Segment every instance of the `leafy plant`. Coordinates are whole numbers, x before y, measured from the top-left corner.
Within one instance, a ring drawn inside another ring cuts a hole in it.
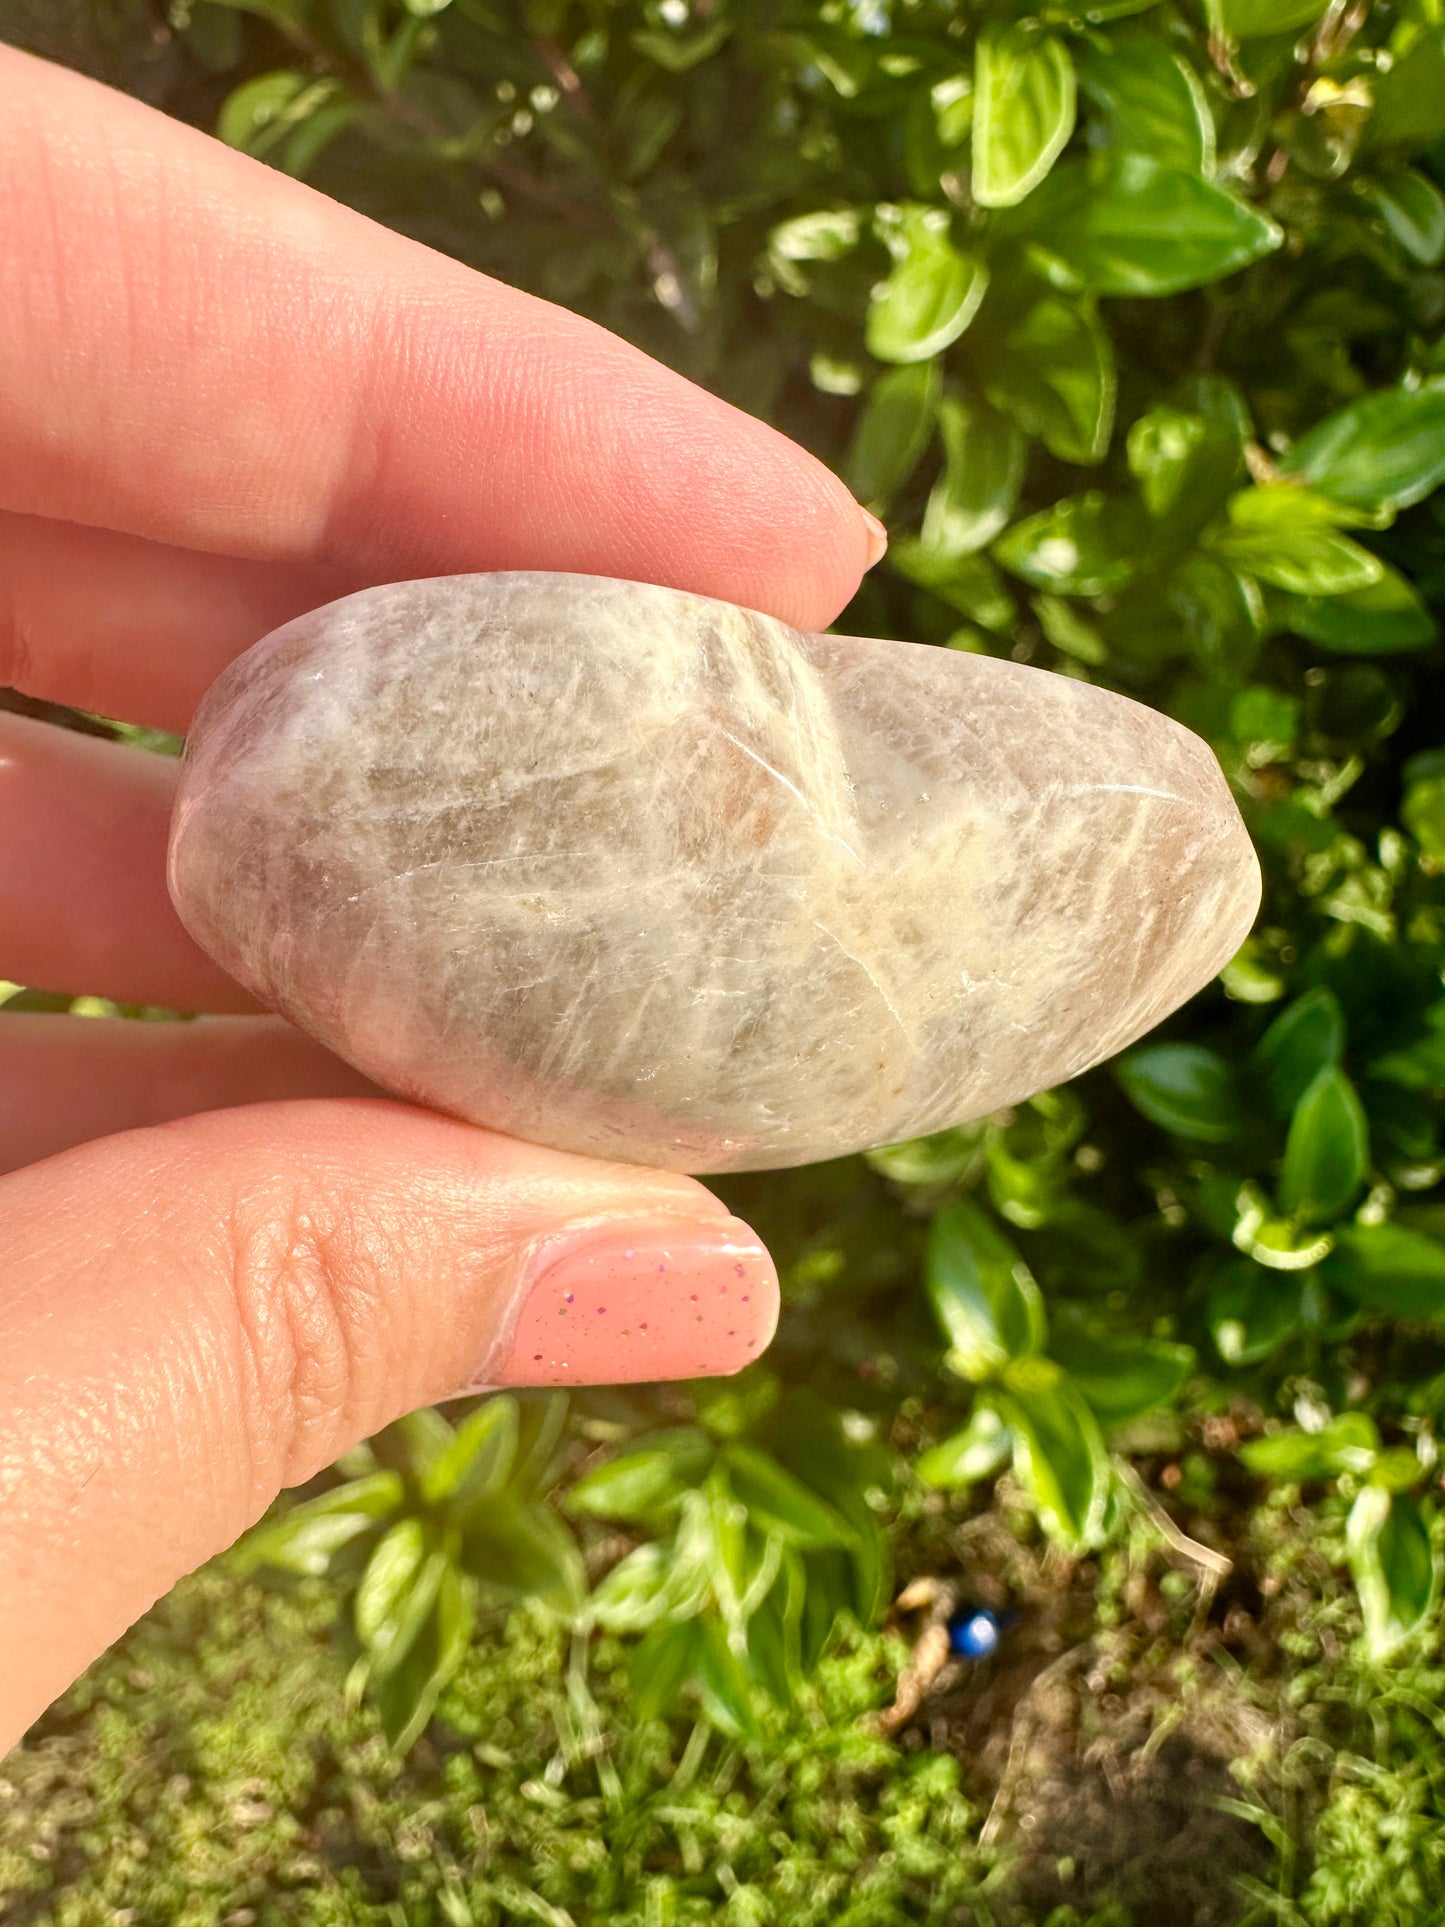
[[[669,1709],[683,1683],[695,1682],[713,1719],[730,1734],[757,1737],[756,1695],[788,1707],[815,1671],[843,1614],[869,1626],[886,1600],[887,1548],[875,1513],[893,1480],[889,1455],[870,1441],[849,1442],[835,1412],[803,1390],[776,1406],[777,1382],[763,1375],[742,1400],[730,1392],[700,1401],[702,1425],[672,1428],[637,1440],[571,1485],[565,1502],[572,1514],[614,1520],[648,1535],[608,1571],[587,1602],[587,1620],[610,1631],[642,1634],[631,1661],[643,1716]]]
[[[350,1686],[372,1698],[389,1739],[403,1749],[419,1735],[471,1644],[479,1609],[529,1601],[565,1619],[576,1614],[586,1593],[586,1576],[576,1542],[545,1499],[558,1471],[567,1402],[561,1394],[524,1404],[508,1395],[477,1404],[455,1427],[436,1410],[423,1409],[401,1420],[341,1462],[342,1482],[280,1513],[252,1532],[231,1557],[241,1572],[266,1568],[301,1576],[327,1575],[350,1599],[347,1646],[353,1651]]]
[[[657,1709],[685,1707],[695,1682],[711,1719],[740,1737],[813,1685],[828,1631],[877,1613],[887,1540],[983,1509],[1006,1467],[1008,1505],[1076,1554],[1121,1545],[1136,1482],[1167,1517],[1222,1540],[1301,1485],[1349,1516],[1330,1555],[1357,1587],[1357,1663],[1404,1668],[1434,1634],[1436,1441],[1445,1390],[1445,779],[1439,637],[1445,570],[1445,31],[1433,0],[1328,8],[1322,0],[1103,0],[1089,9],[761,0],[118,0],[150,65],[122,74],[247,150],[482,268],[590,315],[816,448],[891,525],[891,551],[842,620],[846,629],[999,654],[1126,691],[1206,736],[1220,757],[1263,860],[1261,923],[1214,987],[1114,1065],[987,1121],[841,1165],[718,1186],[770,1235],[789,1301],[770,1376],[739,1389],[583,1397],[540,1461],[524,1444],[548,1407],[499,1399],[450,1428],[422,1415],[346,1470],[345,1482],[264,1524],[246,1557],[325,1572],[346,1595],[356,1664],[400,1740],[417,1731],[479,1612],[540,1596],[583,1646],[630,1641],[637,1693]],[[959,1540],[936,1538],[927,1556],[960,1563]]]

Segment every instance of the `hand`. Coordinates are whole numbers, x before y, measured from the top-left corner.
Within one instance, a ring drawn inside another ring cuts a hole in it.
[[[214,1014],[195,1023],[138,1024],[28,1015],[0,1026],[0,1749],[177,1577],[237,1537],[275,1496],[402,1412],[475,1384],[547,1377],[542,1348],[569,1281],[607,1289],[611,1322],[578,1327],[566,1373],[581,1380],[733,1371],[768,1341],[777,1282],[755,1238],[695,1181],[539,1149],[371,1095],[352,1071],[253,1006],[186,937],[164,894],[163,854],[174,766],[163,758],[0,715],[0,968],[17,981]],[[0,679],[35,696],[179,731],[221,665],[283,619],[366,583],[472,569],[568,569],[678,584],[821,628],[851,594],[877,537],[839,482],[789,442],[577,318],[462,269],[122,96],[12,51],[0,50]],[[680,1299],[638,1277],[643,1252],[703,1285],[747,1277],[746,1309],[698,1339]]]

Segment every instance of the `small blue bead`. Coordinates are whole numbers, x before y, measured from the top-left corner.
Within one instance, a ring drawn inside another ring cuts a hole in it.
[[[998,1618],[989,1610],[967,1607],[957,1612],[949,1623],[950,1649],[956,1656],[973,1660],[985,1659],[994,1652],[999,1644],[1000,1630]]]

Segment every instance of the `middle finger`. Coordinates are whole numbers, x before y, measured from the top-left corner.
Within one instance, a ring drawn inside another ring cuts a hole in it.
[[[11,980],[70,995],[93,994],[123,1002],[213,1013],[251,1013],[259,1007],[188,935],[170,901],[165,882],[166,845],[178,766],[174,760],[9,714],[0,714],[0,818],[6,826],[0,849],[0,973]]]

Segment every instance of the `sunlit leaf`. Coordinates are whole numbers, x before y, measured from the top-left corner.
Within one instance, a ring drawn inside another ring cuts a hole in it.
[[[1315,1432],[1293,1429],[1246,1441],[1239,1449],[1241,1459],[1253,1471],[1263,1476],[1298,1482],[1333,1478],[1345,1472],[1361,1475],[1370,1471],[1380,1450],[1378,1428],[1366,1412],[1352,1411],[1336,1416]]]
[[[1190,64],[1154,31],[1136,26],[1083,42],[1076,54],[1080,83],[1104,110],[1116,147],[1149,154],[1162,163],[1208,175],[1214,169],[1215,129],[1205,88]]]
[[[1062,163],[1026,207],[1031,237],[1079,287],[1106,295],[1161,296],[1218,281],[1281,245],[1283,234],[1277,225],[1257,208],[1185,169],[1167,166],[1147,154],[1103,150],[1094,160]]]
[[[1067,498],[1009,528],[993,550],[1004,567],[1036,587],[1068,595],[1099,596],[1123,589],[1136,571],[1138,555],[1138,536],[1126,507],[1115,498],[1092,492]]]
[[[968,554],[990,542],[1006,525],[1016,501],[1024,466],[1025,440],[1017,426],[983,402],[948,395],[940,406],[940,425],[944,449],[944,469],[928,500],[921,530],[923,545],[946,555]]]
[[[947,217],[940,211],[921,207],[905,209],[895,267],[870,301],[864,334],[869,352],[882,362],[915,363],[934,357],[963,333],[976,313],[987,288],[988,272],[982,258],[956,245],[950,235]]]
[[[1433,1600],[1438,1578],[1438,1560],[1433,1547],[1428,1519],[1420,1501],[1407,1493],[1391,1493],[1378,1486],[1366,1486],[1357,1496],[1348,1518],[1347,1539],[1350,1564],[1364,1615],[1366,1647],[1371,1659],[1387,1661],[1425,1620]]]
[[[914,1465],[915,1474],[926,1484],[949,1488],[966,1488],[994,1474],[1008,1458],[1012,1449],[1012,1439],[1008,1426],[991,1406],[979,1406],[964,1428],[925,1452]]]
[[[1109,1457],[1095,1417],[1079,1390],[1061,1375],[1052,1383],[1036,1388],[1016,1384],[1000,1400],[1000,1412],[1013,1432],[1015,1476],[1034,1504],[1047,1531],[1067,1547],[1078,1549],[1097,1543],[1103,1524],[1112,1476]]]
[[[685,1492],[702,1481],[712,1461],[714,1446],[706,1433],[695,1427],[677,1427],[639,1440],[576,1481],[566,1493],[567,1511],[625,1520],[648,1520],[663,1516],[679,1504]]]
[[[1076,105],[1075,72],[1068,45],[1056,35],[1039,32],[1032,23],[985,29],[978,39],[975,60],[975,102],[972,123],[974,197],[982,207],[1005,207],[1021,201],[1048,173],[1073,131]]]

